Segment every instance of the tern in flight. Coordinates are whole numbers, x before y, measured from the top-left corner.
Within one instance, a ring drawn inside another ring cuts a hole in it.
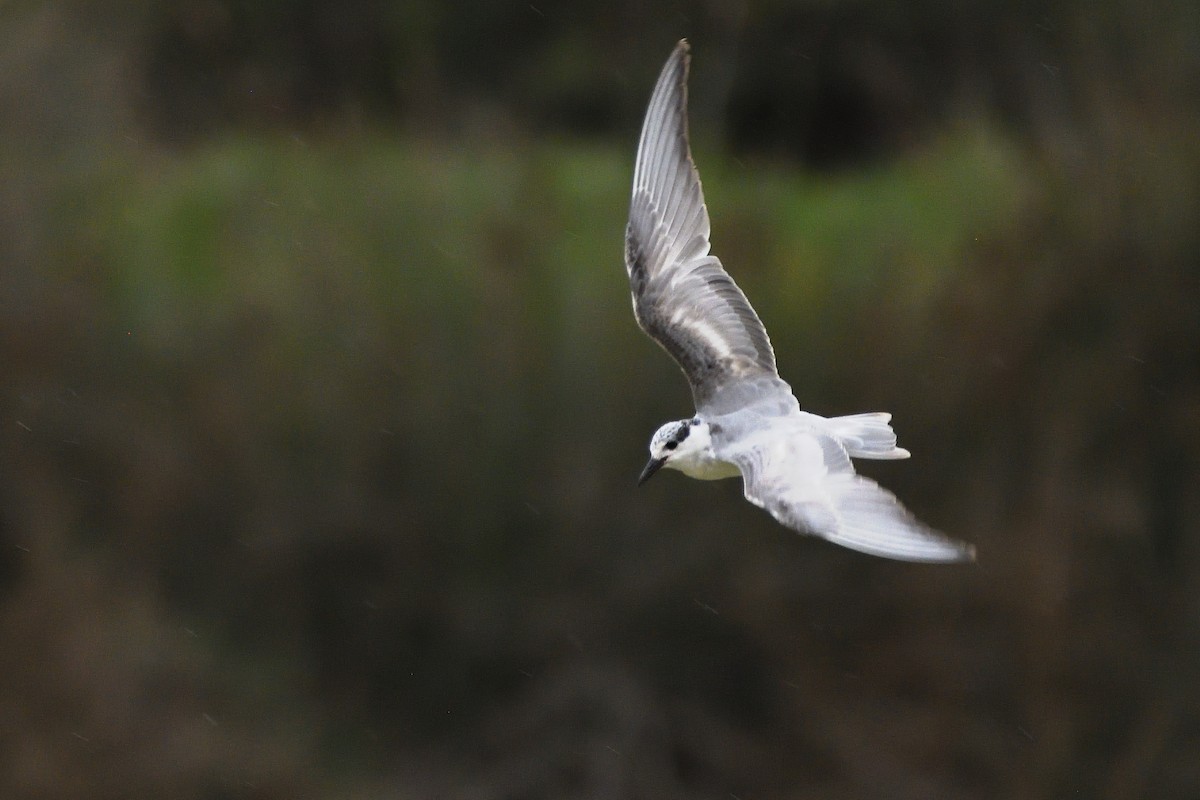
[[[803,411],[788,384],[779,377],[769,336],[745,296],[710,250],[710,224],[699,177],[690,153],[686,118],[689,45],[681,40],[663,68],[652,94],[639,140],[626,241],[625,258],[637,323],[682,367],[691,387],[697,413],[692,418],[664,424],[650,439],[650,460],[639,477],[639,486],[664,466],[705,481],[742,476],[745,497],[785,526],[873,556],[916,562],[958,562],[974,560],[973,546],[950,539],[917,520],[890,492],[856,473],[850,458],[903,459],[911,455],[897,444],[887,412],[827,418]]]

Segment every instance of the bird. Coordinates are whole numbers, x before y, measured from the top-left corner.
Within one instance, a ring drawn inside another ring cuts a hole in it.
[[[710,249],[710,220],[689,143],[687,116],[690,46],[685,38],[678,43],[661,71],[649,102],[638,144],[625,242],[625,260],[636,321],[678,364],[690,384],[696,415],[662,425],[651,437],[649,460],[636,482],[640,486],[661,469],[674,469],[701,481],[741,477],[745,499],[767,511],[783,526],[866,554],[909,562],[948,563],[975,561],[974,546],[945,536],[917,519],[891,492],[856,472],[851,459],[907,459],[911,453],[898,445],[888,412],[826,417],[802,410],[789,384],[780,378],[769,336],[749,301]]]

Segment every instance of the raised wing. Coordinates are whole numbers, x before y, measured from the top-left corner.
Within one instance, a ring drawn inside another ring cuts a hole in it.
[[[698,411],[704,412],[730,384],[756,378],[774,379],[759,382],[790,396],[790,390],[777,377],[774,355],[766,331],[747,299],[710,251],[710,225],[698,175],[689,150],[686,115],[689,50],[686,40],[680,42],[664,66],[651,98],[639,141],[625,251],[635,315],[641,327],[675,359],[689,380]]]
[[[948,538],[917,520],[894,495],[869,479],[856,474],[844,447],[830,435],[805,429],[781,435],[778,430],[765,430],[723,456],[737,465],[743,474],[745,498],[768,511],[786,527],[829,540],[836,544],[868,554],[905,561],[949,563],[975,560],[974,546]]]

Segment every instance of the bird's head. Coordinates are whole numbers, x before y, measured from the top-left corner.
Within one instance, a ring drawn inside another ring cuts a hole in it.
[[[645,482],[660,469],[664,467],[680,469],[684,464],[700,455],[710,447],[711,441],[707,424],[697,418],[668,422],[659,428],[652,437],[649,447],[650,459],[637,480],[639,486]]]

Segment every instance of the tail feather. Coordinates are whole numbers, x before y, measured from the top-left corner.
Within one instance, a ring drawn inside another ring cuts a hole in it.
[[[905,449],[897,446],[897,437],[890,425],[891,414],[884,412],[872,412],[825,419],[825,426],[828,432],[838,439],[851,457],[867,459],[902,459],[909,458],[911,454]]]

